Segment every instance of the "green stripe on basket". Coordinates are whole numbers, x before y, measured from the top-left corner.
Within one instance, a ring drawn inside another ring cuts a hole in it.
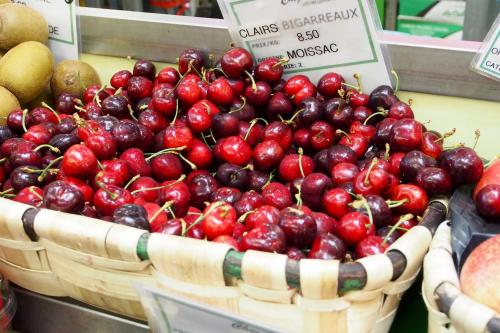
[[[354,290],[358,290],[362,289],[363,285],[363,283],[358,279],[348,279],[344,281],[343,282],[339,289],[342,292],[346,292]]]
[[[136,251],[138,256],[141,260],[149,260],[149,256],[147,250],[147,246],[149,238],[152,235],[149,233],[146,233],[142,234],[138,241],[137,247]]]
[[[241,264],[244,254],[244,253],[233,250],[229,250],[225,257],[224,264],[224,275],[240,279],[242,278],[241,273]],[[235,264],[238,263],[240,264]]]

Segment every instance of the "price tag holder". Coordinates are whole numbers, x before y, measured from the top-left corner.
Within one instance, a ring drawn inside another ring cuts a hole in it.
[[[471,63],[471,69],[480,74],[486,76],[495,80],[500,81],[500,13],[486,37],[479,51]]]
[[[379,42],[378,35],[382,28],[373,1],[365,0],[217,0],[228,26],[233,40],[236,44],[249,50],[257,62],[269,57],[288,58],[289,62],[285,66],[285,75],[307,74],[313,82],[317,82],[325,73],[333,71],[340,73],[348,81],[357,73],[361,74],[363,86],[368,93],[379,85],[391,85],[390,61],[386,51]]]
[[[42,14],[49,26],[49,35],[48,46],[54,55],[56,62],[68,59],[74,60],[78,60],[79,51],[78,44],[78,39],[76,21],[76,1],[72,0],[52,0],[48,1],[36,0],[13,0],[13,2],[25,5],[30,7]]]
[[[176,295],[175,296],[158,289],[143,285],[136,284],[135,287],[140,296],[142,304],[148,318],[148,322],[152,332],[159,333],[196,333],[200,332],[209,333],[279,333],[282,331],[255,323],[229,312],[224,311],[201,304]]]

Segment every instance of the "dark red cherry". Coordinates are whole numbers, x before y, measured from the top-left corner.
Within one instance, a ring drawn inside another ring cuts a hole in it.
[[[337,185],[349,182],[353,182],[356,176],[360,171],[360,170],[355,164],[346,162],[342,162],[337,164],[332,168],[331,175],[334,184],[338,184]]]
[[[256,145],[253,152],[253,159],[255,167],[263,171],[270,171],[280,163],[284,156],[284,152],[282,148],[277,141],[273,140],[266,140]]]
[[[135,122],[125,119],[115,124],[112,129],[112,134],[116,141],[117,147],[122,150],[125,150],[129,148],[138,147],[141,143],[141,135],[140,130],[138,126]]]
[[[244,95],[249,103],[256,107],[261,107],[266,106],[271,96],[272,91],[271,87],[267,82],[263,81],[259,81],[253,86],[248,86],[245,90]]]
[[[356,258],[362,258],[373,255],[378,254],[383,254],[386,250],[388,248],[388,244],[384,240],[384,239],[378,236],[371,235],[367,237],[358,243],[355,250]]]
[[[180,79],[180,76],[178,70],[172,67],[166,67],[159,71],[156,77],[156,81],[159,83],[166,83],[170,84],[174,86],[177,84]]]
[[[318,212],[313,212],[312,215],[316,222],[317,228],[317,236],[329,233],[334,234],[335,232],[337,221],[332,217],[331,217],[324,213]]]
[[[156,70],[155,66],[151,61],[145,60],[138,60],[134,65],[133,71],[133,75],[136,76],[142,76],[150,80],[154,80],[156,74]]]
[[[397,97],[395,95],[394,91],[391,86],[383,85],[374,89],[371,93],[369,99],[369,105],[373,110],[377,110],[380,106],[384,109],[389,109],[394,103],[398,101]]]
[[[338,237],[332,234],[328,233],[326,234],[321,234],[316,237],[312,245],[311,250],[308,255],[308,258],[312,259],[335,260],[343,260],[346,255],[346,246],[342,240]]]
[[[286,237],[284,232],[281,227],[277,225],[267,223],[269,224],[262,224],[251,230],[244,235],[242,241],[242,247],[244,251],[250,250],[254,250],[275,253],[284,253],[286,249]]]
[[[323,75],[320,79],[318,83],[318,92],[326,98],[330,98],[339,96],[339,90],[341,90],[344,82],[345,82],[344,78],[339,74],[331,72]]]
[[[279,82],[283,75],[284,70],[283,65],[285,61],[278,58],[268,58],[257,64],[254,70],[254,74],[256,79],[265,81],[271,84],[275,84]]]
[[[389,142],[392,150],[397,151],[401,151],[406,152],[419,149],[421,146],[422,140],[423,128],[422,124],[413,119],[401,119],[396,122],[392,127],[389,137]]]
[[[224,77],[221,77],[210,83],[208,90],[208,99],[212,102],[218,105],[228,105],[232,102],[234,95],[232,88]]]
[[[226,75],[232,78],[239,78],[243,75],[245,71],[250,72],[253,66],[253,59],[251,55],[248,51],[244,49],[239,47],[235,47],[225,52],[221,59],[221,65],[222,69]]]
[[[127,86],[127,92],[132,101],[139,101],[144,98],[152,96],[152,91],[153,85],[152,81],[151,81],[146,78],[142,76],[134,76],[129,79]]]
[[[410,106],[406,103],[401,101],[398,101],[393,104],[392,105],[389,109],[388,117],[393,118],[398,120],[407,118],[410,119],[414,119],[414,114]]]
[[[286,251],[286,254],[289,259],[295,260],[299,260],[307,258],[307,257],[303,251],[295,247],[288,247]]]
[[[271,224],[278,225],[280,217],[280,211],[276,207],[268,205],[264,205],[257,208],[253,211],[249,212],[244,221],[247,232],[261,225],[266,224]]]
[[[82,193],[76,188],[70,185],[63,181],[54,181],[48,185],[45,189],[43,197],[43,204],[48,208],[54,210],[70,213],[80,213],[84,206],[84,198]]]
[[[288,96],[281,92],[277,92],[271,96],[267,105],[267,115],[270,120],[278,120],[280,116],[284,119],[288,119],[293,115],[294,107],[293,103],[291,101]]]
[[[330,178],[324,174],[320,173],[311,173],[305,177],[300,186],[301,192],[301,197],[304,203],[309,207],[316,210],[321,209],[322,205],[322,201],[323,193],[328,189],[333,186],[333,184]]]
[[[449,193],[452,191],[453,187],[451,176],[443,169],[435,167],[424,167],[419,170],[415,178],[415,184],[423,188],[428,195],[444,195]]]
[[[483,187],[477,194],[475,200],[477,211],[483,216],[487,218],[496,219],[500,218],[500,185],[496,184],[490,184]]]
[[[400,177],[402,181],[407,182],[413,182],[417,174],[422,168],[429,167],[435,167],[439,164],[435,159],[431,157],[426,155],[419,150],[415,150],[407,153],[403,158],[400,163],[399,169],[400,173]]]
[[[221,187],[211,194],[211,201],[214,202],[218,201],[222,201],[226,202],[230,204],[233,204],[241,198],[241,191],[235,188],[227,187]]]
[[[355,163],[357,159],[356,154],[352,149],[344,145],[334,145],[328,149],[327,156],[328,165],[328,169],[331,170],[336,164],[344,162],[351,163]]]
[[[441,155],[441,167],[447,171],[448,171],[455,185],[470,184],[477,182],[483,174],[483,163],[481,159],[473,149],[466,147],[460,147],[453,149],[444,151]]]
[[[194,49],[186,49],[181,52],[179,58],[178,69],[180,74],[183,75],[189,72],[197,72],[195,71],[201,72],[201,68],[205,65],[205,56],[202,50]]]
[[[333,98],[324,103],[324,112],[326,120],[330,122],[335,128],[340,129],[347,131],[354,120],[354,111],[343,99],[339,98]]]
[[[249,181],[249,176],[248,171],[240,166],[233,164],[229,163],[225,163],[218,166],[216,174],[216,178],[221,185],[236,188],[243,191],[248,187]]]
[[[191,204],[198,208],[203,208],[205,207],[204,203],[210,201],[211,194],[219,187],[219,185],[215,178],[210,175],[201,174],[194,177],[188,184],[191,195]]]
[[[317,228],[316,223],[312,217],[294,208],[285,208],[280,214],[279,225],[285,233],[287,242],[288,245],[295,246],[299,248],[305,248],[311,245],[316,236]]]
[[[274,140],[279,143],[282,148],[286,151],[291,145],[293,137],[293,133],[291,128],[287,125],[282,122],[278,121],[272,122],[264,128],[264,133],[263,140]]]

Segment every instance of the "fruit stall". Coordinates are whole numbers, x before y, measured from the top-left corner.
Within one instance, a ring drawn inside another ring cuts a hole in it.
[[[371,73],[341,74],[332,69],[315,78],[302,74],[288,74],[294,59],[271,57],[257,60],[248,48],[234,46],[226,22],[218,20],[77,7],[78,59],[60,58],[54,48],[48,48],[47,22],[39,12],[19,4],[4,4],[0,6],[0,48],[6,51],[0,60],[0,158],[0,272],[15,290],[18,311],[11,328],[21,332],[78,331],[129,332],[164,331],[216,332],[211,323],[225,321],[258,332],[500,332],[500,170],[498,134],[500,127],[500,83],[468,69],[481,43],[446,41],[438,45],[431,38],[411,42],[397,35],[376,36],[392,65],[387,72],[388,81],[365,90],[373,82]],[[181,302],[212,316],[182,326]],[[11,289],[2,285],[1,306],[15,303]],[[178,300],[173,313],[155,297]],[[0,321],[6,330],[13,313],[9,307],[9,319]],[[155,302],[143,291],[151,287]]]

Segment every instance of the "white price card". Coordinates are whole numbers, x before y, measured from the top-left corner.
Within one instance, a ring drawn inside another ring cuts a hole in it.
[[[56,62],[68,59],[78,60],[79,49],[78,48],[78,39],[76,23],[76,0],[13,0],[13,2],[26,5],[34,9],[43,15],[49,26],[49,35],[48,46],[54,54]]]
[[[471,64],[473,70],[482,75],[487,76],[500,82],[500,14],[499,14],[483,43],[478,53],[474,58]]]
[[[391,85],[390,62],[387,54],[380,44],[378,38],[381,28],[378,15],[372,1],[368,0],[217,0],[228,25],[233,41],[238,45],[247,48],[258,62],[269,57],[288,58],[289,62],[285,66],[285,75],[306,74],[316,83],[323,74],[332,71],[342,74],[346,80],[351,81],[354,74],[361,74],[363,85],[368,93],[379,85]]]
[[[198,332],[211,333],[278,333],[283,332],[277,329],[268,327],[258,323],[255,323],[229,312],[224,311],[204,305],[170,293],[148,286],[135,284],[135,287],[140,296],[143,307],[148,318],[148,322],[152,332],[159,333],[200,333]]]

